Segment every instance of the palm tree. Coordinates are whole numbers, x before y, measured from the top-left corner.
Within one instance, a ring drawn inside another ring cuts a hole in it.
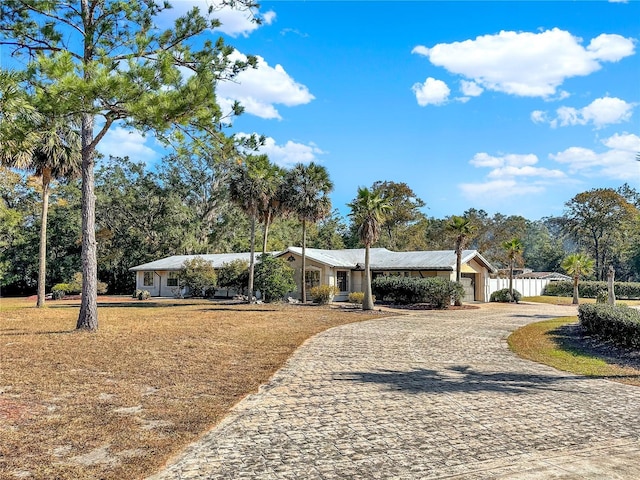
[[[284,214],[285,213],[283,200],[284,190],[284,180],[285,170],[276,166],[276,170],[274,170],[274,181],[272,187],[269,192],[269,198],[258,213],[258,219],[264,225],[263,232],[263,237],[262,252],[264,255],[267,251],[267,247],[269,228],[275,218]]]
[[[580,277],[584,277],[590,275],[593,271],[595,261],[583,253],[575,253],[567,256],[562,262],[561,266],[573,279],[573,299],[572,304],[577,305],[579,304],[579,295],[578,286]]]
[[[462,253],[466,245],[468,238],[475,234],[477,228],[473,223],[472,225],[470,218],[453,215],[445,228],[456,235],[455,245],[456,261],[456,282],[461,283],[461,265]],[[460,306],[462,303],[462,299],[458,298],[455,305]]]
[[[308,223],[315,224],[331,212],[331,203],[329,195],[333,188],[333,184],[325,167],[312,162],[307,165],[298,164],[286,173],[283,184],[282,199],[284,209],[299,219],[302,224],[302,254],[301,277],[301,302],[306,303],[306,236]]]
[[[502,248],[506,251],[509,262],[509,290],[511,298],[511,302],[515,300],[513,286],[513,274],[515,262],[520,259],[524,249],[524,246],[522,242],[519,238],[515,237],[508,241],[505,241],[501,244]]]
[[[231,199],[249,216],[251,222],[250,241],[250,258],[248,288],[249,303],[253,303],[253,291],[255,260],[255,229],[259,213],[265,209],[270,199],[277,190],[280,168],[271,163],[266,155],[247,156],[244,160],[240,160],[231,173],[229,181],[229,186]]]
[[[5,82],[0,93],[0,164],[5,166],[33,172],[37,176],[41,178],[42,185],[41,200],[42,204],[40,238],[37,307],[43,307],[45,303],[47,230],[49,196],[51,181],[55,179],[72,178],[80,174],[80,138],[77,126],[68,120],[58,117],[51,113],[43,114],[30,104],[29,99],[25,94],[17,91],[10,75],[1,74],[0,82]]]
[[[366,188],[359,187],[357,198],[347,205],[351,210],[350,216],[358,229],[358,234],[360,241],[365,245],[365,266],[364,273],[365,277],[364,281],[365,285],[364,297],[362,306],[363,310],[373,310],[373,300],[371,288],[370,263],[370,247],[379,239],[386,212],[390,210],[390,205],[386,203],[381,195]]]

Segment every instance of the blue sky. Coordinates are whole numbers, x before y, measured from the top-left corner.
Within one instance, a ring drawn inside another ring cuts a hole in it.
[[[219,11],[223,26],[211,36],[223,35],[239,54],[259,55],[259,68],[242,74],[237,83],[221,85],[218,94],[222,107],[237,99],[246,107],[246,113],[235,120],[228,133],[257,133],[268,137],[263,151],[279,165],[315,161],[327,167],[335,186],[331,201],[344,215],[359,186],[369,186],[377,180],[406,182],[427,205],[425,214],[439,218],[473,208],[536,219],[562,213],[564,203],[577,193],[596,187],[617,187],[625,182],[640,189],[640,163],[634,160],[640,148],[640,2],[467,2],[404,2],[281,1],[261,3],[262,26],[249,23],[244,12]],[[103,142],[102,152],[143,159],[152,165],[161,158],[154,141],[115,128]],[[200,1],[173,1],[177,14]]]

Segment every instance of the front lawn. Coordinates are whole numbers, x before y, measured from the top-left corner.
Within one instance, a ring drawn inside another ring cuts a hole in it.
[[[314,334],[334,326],[375,317],[381,314],[301,305],[226,305],[203,300],[151,300],[143,302],[120,298],[102,298],[99,307],[100,330],[96,333],[74,332],[79,306],[79,301],[51,301],[45,309],[35,309],[33,300],[1,298],[0,303],[0,478],[69,479],[141,479],[159,469],[167,460],[214,425],[241,399],[267,381],[299,345]]]
[[[509,348],[521,357],[551,366],[560,370],[582,375],[609,379],[632,385],[640,386],[640,352],[634,352],[614,347],[597,339],[584,335],[577,321],[577,317],[562,317],[554,319],[530,324],[520,328],[511,334],[508,339]]]

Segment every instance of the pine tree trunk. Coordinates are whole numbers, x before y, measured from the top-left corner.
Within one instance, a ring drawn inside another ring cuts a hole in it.
[[[94,192],[94,151],[91,145],[93,138],[93,117],[86,113],[82,115],[82,213],[82,272],[83,276],[81,306],[76,329],[94,331],[98,329],[97,290],[97,246],[95,234],[95,206],[96,200]]]
[[[251,222],[250,245],[250,263],[249,268],[248,291],[249,304],[253,303],[254,293],[254,282],[255,260],[255,232],[256,216],[252,214]]]
[[[303,304],[306,303],[306,274],[305,276],[306,270],[306,220],[302,220],[302,251],[301,274],[301,301]]]
[[[49,197],[49,191],[51,176],[51,170],[48,168],[44,168],[42,174],[42,203],[41,222],[40,235],[39,258],[38,288],[37,297],[37,307],[41,308],[45,306],[45,302],[46,268],[47,234],[47,224]]]
[[[371,283],[370,266],[370,246],[367,244],[365,247],[365,265],[364,278],[365,286],[363,303],[362,308],[364,310],[373,310],[374,306],[373,299]]]

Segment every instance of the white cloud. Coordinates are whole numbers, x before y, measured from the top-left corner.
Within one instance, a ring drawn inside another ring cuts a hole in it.
[[[472,81],[468,81],[462,80],[461,83],[461,90],[464,95],[467,96],[473,97],[481,95],[484,89],[476,83]]]
[[[412,52],[429,58],[432,64],[443,67],[451,73],[459,75],[471,80],[481,88],[521,96],[548,98],[557,93],[559,87],[568,78],[588,75],[600,69],[602,62],[615,62],[634,53],[634,41],[618,35],[602,34],[592,40],[586,48],[581,45],[582,39],[573,36],[568,32],[555,28],[538,33],[503,31],[495,35],[480,36],[473,40],[467,40],[460,42],[438,44],[431,48],[420,46],[415,47]]]
[[[423,84],[419,82],[413,85],[412,89],[420,106],[433,105],[441,105],[447,102],[450,93],[450,89],[445,82],[430,77],[425,80]]]
[[[262,57],[257,56],[257,68],[250,68],[239,73],[234,80],[220,83],[217,91],[219,103],[224,113],[230,112],[230,105],[236,100],[245,107],[245,112],[266,119],[282,119],[275,105],[295,106],[308,103],[315,98],[309,91],[307,87],[295,81],[279,63],[272,68]],[[235,50],[230,60],[246,60],[246,56]]]
[[[223,24],[214,31],[223,33],[233,37],[243,36],[248,37],[250,33],[256,30],[260,27],[253,19],[260,18],[263,25],[271,25],[275,19],[276,14],[271,10],[261,14],[257,9],[236,8],[232,8],[227,5],[223,5],[220,0],[180,0],[172,2],[172,8],[163,12],[161,16],[161,21],[172,22],[177,18],[184,15],[195,7],[200,9],[201,14],[205,15],[211,5],[215,8],[210,17],[219,20]]]
[[[568,165],[570,174],[578,174],[595,177],[603,177],[620,180],[632,180],[638,178],[639,170],[638,162],[634,159],[640,150],[640,137],[634,134],[623,133],[614,135],[601,142],[609,149],[600,153],[581,147],[572,147],[549,157],[557,162]]]
[[[590,104],[583,108],[579,109],[564,106],[557,109],[555,118],[550,119],[546,112],[536,111],[532,112],[531,117],[534,122],[541,123],[548,123],[554,128],[558,126],[567,126],[592,124],[597,128],[601,128],[613,124],[621,123],[630,120],[635,105],[614,97],[603,97],[595,100]]]
[[[538,110],[531,112],[531,120],[535,123],[545,123],[548,121],[546,112]]]
[[[507,198],[535,194],[544,192],[544,186],[519,183],[512,179],[503,179],[480,183],[465,183],[458,185],[464,196],[473,200],[485,200],[489,197],[491,201],[502,200]]]
[[[504,167],[496,168],[488,174],[488,178],[501,178],[524,177],[553,178],[564,178],[565,174],[558,170],[550,170],[545,168],[541,168],[529,166],[520,167],[510,166],[506,166]]]
[[[469,163],[477,168],[490,168],[485,181],[474,183],[463,183],[458,186],[466,197],[474,200],[491,202],[497,199],[503,200],[505,198],[543,192],[550,183],[560,180],[565,181],[566,176],[562,171],[533,166],[538,163],[538,157],[533,154],[509,154],[501,156],[493,156],[483,152],[475,154]]]
[[[482,152],[483,153],[478,153],[470,160],[470,164],[477,167],[485,167],[494,168],[506,166],[515,167],[519,167],[535,165],[538,161],[537,155],[531,154],[508,154],[501,157],[490,156],[489,154]]]
[[[267,155],[272,162],[283,167],[289,167],[298,163],[318,162],[318,156],[327,153],[320,149],[317,145],[312,142],[305,144],[296,142],[289,140],[283,145],[278,145],[273,137],[267,137],[263,146],[258,149],[258,153]],[[237,137],[246,137],[249,135],[241,132]]]
[[[117,126],[111,128],[103,138],[97,148],[99,152],[106,156],[123,157],[128,156],[131,160],[138,161],[142,161],[146,163],[150,163],[159,158],[160,155],[148,145],[156,145],[156,140],[152,137],[146,137],[137,131],[131,131],[121,127]]]

